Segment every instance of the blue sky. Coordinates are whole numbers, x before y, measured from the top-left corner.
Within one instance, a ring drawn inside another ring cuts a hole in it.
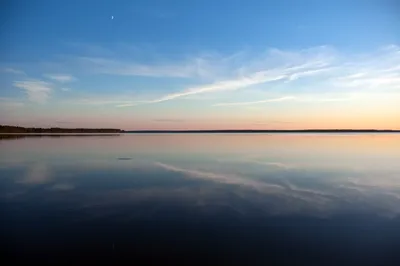
[[[399,128],[400,78],[400,3],[394,0],[314,1],[128,1],[16,1],[1,4],[0,45],[0,123],[28,126],[95,127],[115,127],[127,129],[191,129],[214,128]]]

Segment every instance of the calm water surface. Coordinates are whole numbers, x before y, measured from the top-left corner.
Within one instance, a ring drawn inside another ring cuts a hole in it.
[[[188,265],[199,264],[286,265],[400,265],[400,134],[204,134],[188,134],[132,135],[128,134],[119,136],[84,136],[0,138],[0,174],[1,260],[9,262],[85,264],[96,262],[120,263],[125,262],[162,264],[184,262]]]

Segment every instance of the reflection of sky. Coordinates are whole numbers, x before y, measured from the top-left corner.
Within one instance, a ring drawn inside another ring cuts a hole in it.
[[[3,152],[0,153],[1,201],[5,203],[29,201],[34,207],[48,204],[60,209],[65,204],[70,208],[78,210],[83,209],[95,216],[112,214],[119,207],[152,205],[158,207],[147,211],[146,216],[171,206],[179,206],[204,212],[214,208],[227,208],[241,215],[254,211],[259,215],[282,215],[297,214],[326,217],[346,212],[375,214],[380,216],[395,217],[400,213],[400,170],[398,163],[400,156],[400,135],[256,135],[126,135],[119,137],[105,137],[31,138],[0,142]]]

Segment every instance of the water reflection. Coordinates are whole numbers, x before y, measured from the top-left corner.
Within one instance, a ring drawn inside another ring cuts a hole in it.
[[[199,238],[198,231],[203,231],[202,241],[219,242],[224,251],[231,249],[239,253],[253,254],[257,262],[265,259],[263,253],[270,254],[268,250],[259,250],[261,244],[272,250],[290,248],[296,243],[302,251],[317,249],[324,254],[335,251],[354,262],[388,262],[388,258],[398,258],[391,252],[400,242],[400,168],[398,164],[400,157],[400,135],[263,135],[123,135],[111,138],[102,136],[57,138],[29,138],[0,142],[0,205],[4,220],[3,227],[13,230],[4,230],[3,237],[14,243],[10,257],[28,253],[17,250],[21,241],[35,246],[34,231],[49,242],[40,245],[45,248],[57,238],[73,237],[78,242],[82,237],[82,229],[105,236],[101,241],[112,241],[127,249],[139,246],[139,241],[156,241],[155,245],[164,248],[170,244],[171,238],[162,242],[157,236],[173,231],[177,239]],[[345,248],[366,250],[377,249],[369,256],[346,253]],[[278,242],[269,228],[281,226],[286,230]],[[63,240],[56,252],[75,246]],[[93,251],[108,250],[88,239]],[[359,228],[376,228],[360,236]],[[252,239],[239,234],[238,230],[247,230]],[[298,253],[298,261],[309,261],[303,253]],[[184,235],[175,230],[177,226],[186,228]],[[185,245],[177,245],[174,251],[179,253]],[[49,225],[54,236],[47,234]],[[227,231],[232,239],[227,241]],[[348,227],[358,232],[347,231]],[[210,252],[205,246],[200,249]],[[250,251],[245,246],[250,246],[254,249]],[[34,254],[43,254],[35,249]],[[358,247],[367,243],[368,247]]]
[[[23,178],[17,181],[18,182],[25,184],[41,184],[49,182],[51,178],[51,173],[49,168],[45,163],[41,162],[37,162],[30,166],[28,166],[26,173]]]

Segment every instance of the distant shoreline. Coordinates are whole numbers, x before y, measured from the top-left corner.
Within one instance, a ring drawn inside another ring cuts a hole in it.
[[[123,131],[122,133],[144,134],[173,133],[214,133],[225,133],[229,134],[240,133],[400,133],[400,130],[378,130],[368,129],[362,130],[340,129],[325,129],[321,130],[317,129],[303,129],[301,130],[145,130]]]
[[[106,128],[42,128],[32,128],[0,125],[0,134],[28,134],[32,135],[39,134],[79,134],[119,134],[123,133],[140,134],[177,133],[228,133],[226,134],[235,133],[400,133],[400,130],[392,130],[362,129],[308,129],[286,130],[254,130],[250,129],[234,130],[159,130],[126,130]]]
[[[23,127],[3,125],[0,125],[0,133],[3,134],[111,134],[116,134],[124,132],[119,129],[103,128],[61,128],[56,127],[48,128]]]

